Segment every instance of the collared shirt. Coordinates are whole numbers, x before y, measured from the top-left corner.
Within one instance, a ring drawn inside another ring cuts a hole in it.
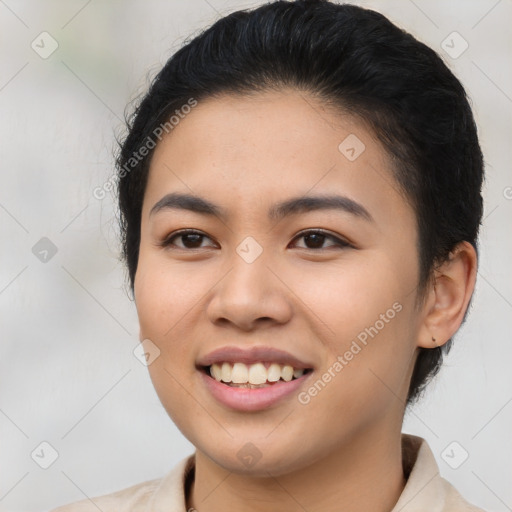
[[[440,476],[438,465],[430,448],[425,440],[420,437],[402,433],[402,458],[406,484],[398,501],[391,512],[485,512],[466,501],[450,483]],[[193,454],[180,461],[164,478],[144,482],[114,493],[60,507],[51,512],[113,512],[186,512],[186,497],[190,484],[194,477],[195,463],[195,455]]]

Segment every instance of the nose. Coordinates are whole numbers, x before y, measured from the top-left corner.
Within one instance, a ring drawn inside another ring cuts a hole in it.
[[[292,305],[289,288],[276,276],[277,272],[267,266],[266,258],[261,256],[251,263],[245,262],[236,252],[230,262],[230,270],[214,289],[213,294],[207,308],[207,314],[210,321],[215,324],[221,326],[231,325],[243,331],[249,331],[266,326],[270,326],[287,323],[292,316]]]

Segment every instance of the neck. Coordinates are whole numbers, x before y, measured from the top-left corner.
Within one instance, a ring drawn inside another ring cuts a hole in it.
[[[195,481],[191,486],[187,509],[195,509],[199,512],[224,512],[228,510],[243,510],[247,512],[279,512],[292,509],[313,512],[332,512],[342,510],[346,512],[390,512],[398,500],[406,482],[403,474],[400,432],[385,437],[381,431],[380,436],[367,434],[360,435],[307,467],[287,474],[274,477],[254,477],[232,473],[221,467],[200,451],[196,451]]]

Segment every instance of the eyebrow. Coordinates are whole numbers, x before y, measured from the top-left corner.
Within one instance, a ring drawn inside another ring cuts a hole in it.
[[[374,222],[373,218],[366,208],[359,203],[345,196],[337,195],[321,195],[319,196],[302,196],[291,198],[281,202],[272,205],[268,212],[268,218],[275,221],[280,220],[285,217],[316,210],[340,210],[344,212],[360,218],[369,222]],[[221,207],[204,198],[190,194],[176,193],[169,193],[159,200],[152,208],[149,214],[150,217],[155,214],[163,210],[172,209],[177,209],[186,210],[205,215],[218,217],[224,219],[229,217],[226,211]]]

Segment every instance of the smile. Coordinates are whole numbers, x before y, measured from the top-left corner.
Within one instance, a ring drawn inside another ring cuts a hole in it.
[[[289,365],[282,366],[271,362],[267,368],[264,363],[256,363],[248,366],[243,363],[223,363],[201,368],[199,372],[202,382],[215,401],[228,409],[243,412],[254,412],[280,405],[287,398],[294,397],[304,385],[305,381],[313,374],[312,369],[294,369]],[[223,382],[223,372],[226,372],[226,381],[230,372],[231,382]],[[260,383],[264,376],[266,381]],[[260,382],[256,384],[249,379]],[[251,372],[252,367],[256,368]],[[233,382],[238,380],[243,382]],[[215,378],[212,373],[216,374]]]
[[[290,365],[283,365],[276,363],[268,363],[260,362],[248,365],[241,362],[229,363],[231,362],[224,362],[222,363],[214,363],[208,369],[209,373],[216,381],[225,383],[232,387],[255,389],[270,386],[279,381],[289,382],[302,376],[309,369],[295,368]]]
[[[221,347],[196,359],[196,365],[201,381],[209,395],[214,398],[217,403],[231,410],[246,411],[255,411],[269,408],[296,394],[313,373],[314,369],[313,363],[284,350],[271,346],[260,346],[251,347],[227,346]]]

